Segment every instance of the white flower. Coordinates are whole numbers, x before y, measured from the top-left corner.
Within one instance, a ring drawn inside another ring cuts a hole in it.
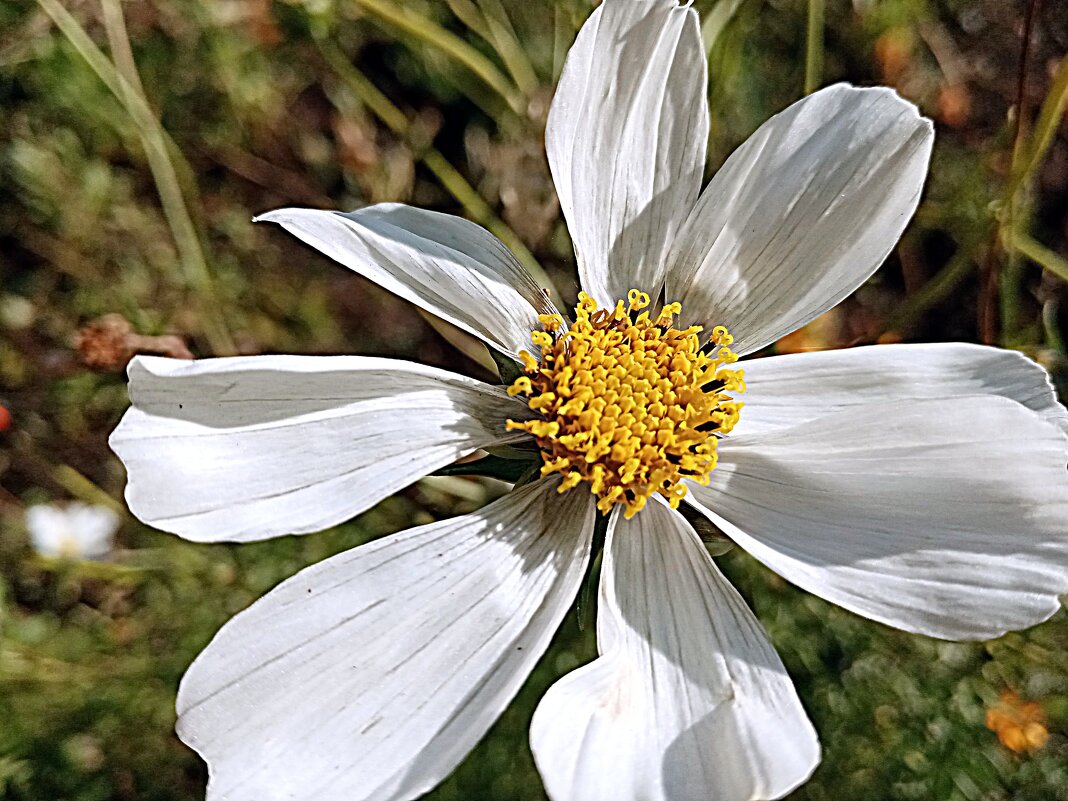
[[[98,559],[107,555],[113,547],[113,538],[121,522],[119,516],[107,507],[74,502],[64,506],[43,504],[31,506],[26,512],[26,524],[33,548],[41,555],[52,558],[71,559]]]
[[[473,747],[516,693],[571,604],[589,561],[598,503],[609,510],[597,628],[600,658],[561,679],[539,703],[530,733],[537,764],[553,801],[733,801],[778,798],[805,780],[819,760],[819,745],[789,678],[756,619],[721,574],[674,503],[690,504],[761,561],[797,585],[876,621],[941,638],[987,638],[1049,618],[1068,585],[1066,421],[1043,370],[1018,354],[974,345],[900,345],[764,358],[731,369],[730,337],[739,355],[751,354],[832,307],[862,284],[888,255],[918,203],[933,138],[931,124],[891,91],[834,86],[800,101],[762,126],[700,192],[708,123],[705,59],[695,12],[670,0],[607,0],[589,18],[570,53],[549,118],[546,146],[587,294],[573,324],[562,317],[499,241],[469,221],[394,204],[341,213],[291,209],[264,215],[343,264],[522,361],[527,372],[509,390],[417,364],[380,358],[271,356],[186,362],[140,357],[130,367],[132,406],[111,440],[129,470],[128,503],[145,522],[195,541],[248,541],[333,526],[475,449],[525,445],[548,473],[471,515],[410,529],[324,561],[292,577],[226,625],[188,671],[179,690],[179,732],[211,765],[210,798],[222,801],[392,801],[415,798],[443,780]]]

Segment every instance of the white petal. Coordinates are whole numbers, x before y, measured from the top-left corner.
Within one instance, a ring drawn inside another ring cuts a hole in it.
[[[735,350],[741,354],[756,350],[793,331],[844,299],[867,279],[889,254],[916,208],[926,174],[933,137],[931,122],[919,116],[917,108],[886,89],[860,89],[838,84],[802,99],[766,122],[734,152],[707,187],[679,235],[669,268],[668,299],[680,299],[684,310],[697,324],[727,326],[736,340]]]
[[[982,639],[1041,622],[1059,609],[1058,594],[1068,591],[1068,482],[1063,435],[1038,415],[1015,402],[994,395],[959,399],[872,403],[831,414],[793,428],[720,441],[720,462],[707,488],[691,485],[688,498],[752,555],[800,587],[862,615],[905,630],[950,639]]]
[[[946,344],[884,345],[831,351],[800,353],[750,360],[742,364],[748,389],[740,398],[745,404],[733,436],[753,434],[793,426],[851,406],[891,399],[901,402],[986,394],[999,395],[1018,402],[1040,414],[1063,431],[1068,432],[1068,412],[1058,401],[1047,373],[1039,365],[1018,352],[971,344],[952,343]]]
[[[111,446],[125,463],[129,475],[126,498],[131,511],[145,523],[196,541],[250,541],[283,534],[316,531],[349,519],[428,473],[476,449],[516,440],[516,432],[506,432],[504,419],[530,417],[523,404],[507,397],[501,389],[458,375],[400,360],[357,357],[257,356],[189,361],[139,357],[129,367],[132,406],[111,437]]]
[[[587,564],[595,515],[588,493],[555,494],[556,481],[542,481],[514,492],[475,514],[412,529],[328,559],[297,574],[225,625],[183,678],[178,697],[179,735],[210,763],[209,801],[400,801],[417,797],[442,780],[486,732],[522,684],[573,601]]]
[[[575,246],[582,287],[605,306],[625,297],[628,290],[636,287],[656,297],[663,282],[665,253],[700,191],[709,123],[706,95],[707,67],[696,12],[671,0],[606,0],[587,20],[570,51],[551,108],[546,131],[547,154],[560,201]]]
[[[602,572],[597,630],[600,658],[557,681],[539,704],[532,723],[531,740],[536,761],[552,801],[707,801],[740,801],[779,798],[807,778],[819,761],[819,743],[781,662],[756,619],[717,568],[684,518],[659,502],[651,502],[631,522],[617,515],[608,536]]]
[[[88,559],[98,559],[106,555],[112,548],[114,536],[121,523],[119,515],[108,507],[75,502],[67,506],[67,523],[72,533],[80,542],[82,556]]]
[[[538,327],[537,314],[555,312],[554,306],[504,244],[482,227],[461,218],[393,203],[384,203],[347,213],[301,209],[282,209],[258,216],[255,220],[274,222],[326,255],[403,298],[473,334],[500,351],[514,355],[523,349],[531,350],[530,333]]]
[[[107,555],[112,548],[114,536],[121,522],[118,514],[108,507],[91,505],[79,502],[72,502],[63,507],[45,504],[35,505],[27,509],[25,517],[27,529],[32,545],[37,552],[45,556],[57,558],[98,559]]]
[[[62,544],[69,536],[69,528],[66,513],[60,508],[45,504],[38,504],[29,507],[25,513],[25,520],[27,531],[33,548],[39,553],[46,556],[60,556],[62,549]]]

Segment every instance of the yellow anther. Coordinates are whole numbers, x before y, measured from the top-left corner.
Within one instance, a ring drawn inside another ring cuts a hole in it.
[[[533,410],[538,411],[544,411],[552,408],[558,397],[553,393],[547,392],[531,398],[528,402],[529,407]]]
[[[583,480],[583,476],[580,473],[572,471],[567,474],[558,487],[558,492],[562,493],[578,485]]]
[[[525,372],[530,373],[536,372],[538,368],[538,360],[526,350],[520,350],[519,355]]]
[[[717,379],[723,382],[723,389],[730,392],[745,392],[746,386],[744,379],[744,370],[738,369],[736,370],[722,370],[717,373]]]
[[[681,314],[681,303],[676,301],[665,305],[661,311],[661,317],[667,317],[669,318]]]
[[[637,311],[646,308],[650,302],[650,296],[646,293],[636,289],[631,289],[628,293],[628,301],[629,311]]]
[[[565,457],[560,457],[555,459],[546,460],[541,469],[541,475],[543,476],[548,475],[554,472],[562,472],[566,470],[570,463]]]
[[[580,293],[573,323],[568,329],[559,315],[540,315],[543,330],[532,332],[531,341],[540,348],[540,358],[520,352],[524,373],[508,389],[509,396],[524,395],[539,419],[507,422],[508,430],[523,430],[534,436],[543,452],[542,475],[561,474],[561,493],[585,481],[598,499],[597,508],[604,513],[621,504],[628,519],[638,512],[654,494],[660,494],[675,508],[686,495],[686,479],[705,485],[716,464],[716,441],[736,425],[742,404],[727,394],[745,391],[743,372],[727,367],[738,358],[727,346],[734,340],[723,326],[714,327],[710,342],[717,347],[711,355],[702,349],[700,325],[676,330],[670,323],[682,313],[679,302],[665,304],[654,321],[649,314],[650,295],[635,288],[613,306],[602,310],[588,294]]]
[[[711,341],[718,345],[729,345],[733,343],[734,339],[729,333],[726,327],[720,325],[713,328],[711,335]]]
[[[562,317],[557,314],[542,314],[537,317],[538,320],[545,329],[549,331],[555,331],[562,327],[564,322]]]
[[[671,508],[677,509],[681,502],[685,497],[688,491],[686,486],[681,484],[673,487],[665,494],[668,497]],[[707,484],[709,478],[706,474],[702,483]]]
[[[507,394],[514,397],[519,394],[524,394],[529,395],[533,390],[531,379],[526,376],[519,376],[507,390]]]
[[[535,437],[544,438],[551,438],[556,436],[560,430],[560,423],[553,421],[547,421],[535,420],[526,424],[528,429]]]

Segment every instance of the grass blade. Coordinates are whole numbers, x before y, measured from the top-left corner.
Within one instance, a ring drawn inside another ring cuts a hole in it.
[[[467,68],[500,96],[514,113],[522,116],[526,105],[523,96],[489,59],[465,41],[409,7],[380,0],[353,0],[356,4],[378,19],[397,28],[439,50]]]
[[[431,147],[416,151],[416,155],[435,176],[442,185],[461,205],[470,218],[486,228],[507,246],[538,284],[557,297],[551,282],[531,252],[510,227],[495,214],[487,202],[438,149]],[[339,78],[391,131],[402,138],[408,137],[409,119],[358,69],[354,66],[333,42],[319,37],[316,41],[323,56]]]
[[[187,287],[198,296],[204,313],[205,335],[212,350],[219,355],[233,353],[236,349],[224,323],[211,301],[213,282],[196,230],[181,192],[177,173],[169,155],[165,134],[139,88],[140,80],[136,87],[120,73],[72,15],[56,0],[37,0],[40,6],[91,68],[123,105],[136,127],[149,164],[165,216],[175,242]],[[104,18],[106,24],[113,25],[116,12],[121,19],[121,10],[114,10]],[[113,31],[113,35],[125,37],[124,25],[122,31]],[[117,0],[106,0],[106,5]]]

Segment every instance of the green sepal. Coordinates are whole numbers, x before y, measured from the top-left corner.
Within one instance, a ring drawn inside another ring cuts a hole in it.
[[[506,445],[490,447],[485,448],[486,452],[492,455],[506,460],[539,461],[541,458],[541,453],[533,439],[528,440],[524,440],[514,445]]]
[[[582,590],[577,598],[576,611],[576,619],[579,630],[584,631],[590,621],[596,595],[596,590],[599,582],[604,546],[606,539],[609,515],[598,512],[596,520],[591,549],[593,556],[588,567]]]
[[[522,458],[518,456],[508,458],[492,455],[479,459],[446,466],[435,471],[430,475],[439,476],[462,476],[469,475],[490,477],[510,482],[517,482],[533,469],[540,468],[541,460],[538,452],[531,452],[529,458]]]
[[[513,489],[517,489],[541,478],[541,461],[529,465],[526,469],[515,482]]]
[[[509,356],[500,352],[493,348],[489,348],[490,355],[496,365],[500,378],[504,385],[509,386],[519,377],[524,374],[521,364]]]
[[[680,505],[679,510],[694,529],[712,557],[720,556],[732,550],[735,544],[724,532],[701,513],[684,502]]]

